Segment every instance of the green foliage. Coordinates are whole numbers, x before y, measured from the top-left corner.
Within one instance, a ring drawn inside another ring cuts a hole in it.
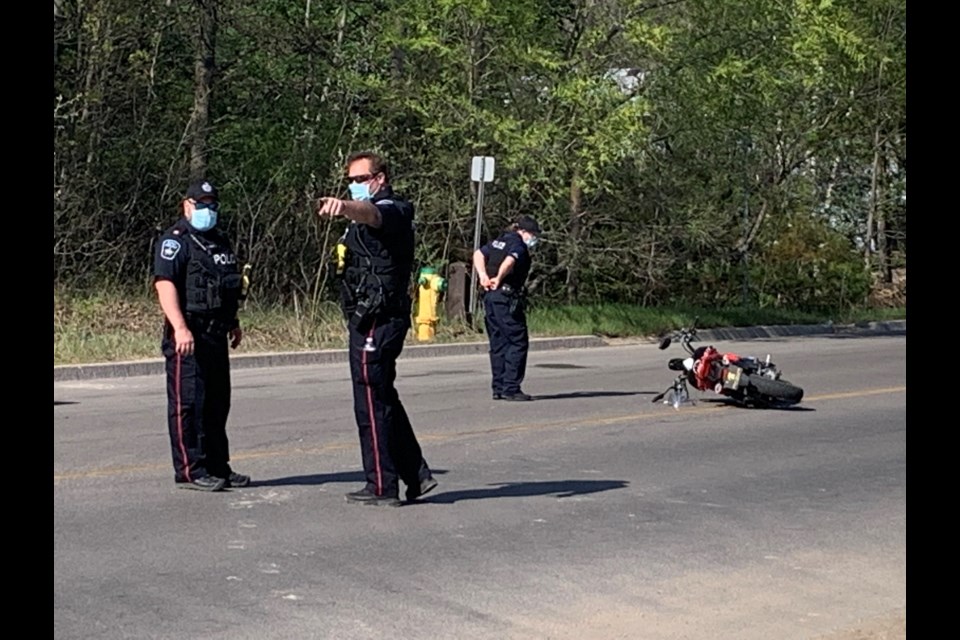
[[[396,189],[413,200],[418,212],[417,261],[444,269],[451,261],[470,261],[477,190],[467,177],[471,155],[493,155],[497,161],[497,181],[486,186],[482,242],[522,212],[535,214],[546,230],[531,276],[534,297],[547,303],[740,304],[744,299],[774,308],[842,309],[866,300],[862,250],[872,239],[880,249],[870,259],[877,270],[906,264],[906,0],[798,0],[692,0],[654,4],[639,0],[519,0],[512,2],[449,0],[386,0],[370,3],[217,0],[216,48],[208,130],[202,131],[208,174],[222,185],[224,224],[237,241],[238,254],[256,267],[255,293],[263,304],[321,305],[333,299],[328,255],[344,224],[317,221],[313,205],[321,195],[343,194],[342,161],[350,151],[371,147],[392,161]],[[190,170],[201,3],[136,3],[124,0],[70,3],[54,24],[54,284],[80,289],[107,283],[136,290],[149,282],[153,239],[179,215],[178,204]]]
[[[758,257],[751,271],[751,278],[757,285],[760,307],[796,308],[822,312],[833,310],[845,311],[864,302],[869,292],[871,282],[870,275],[846,238],[822,222],[808,216],[795,215],[788,218],[777,230],[770,230],[775,237]]]

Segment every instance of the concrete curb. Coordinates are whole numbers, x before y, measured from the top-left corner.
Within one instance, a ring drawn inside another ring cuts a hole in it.
[[[742,340],[811,335],[832,334],[845,334],[858,335],[873,334],[877,335],[906,334],[906,319],[896,321],[866,322],[844,325],[838,325],[831,323],[811,325],[786,325],[733,328],[720,328],[698,331],[698,337],[702,340]]]
[[[54,366],[54,381],[83,380],[138,376],[163,375],[165,371],[165,360],[161,358],[141,361]],[[284,352],[230,355],[231,369],[262,368],[281,366],[296,366],[347,362],[347,349],[342,349],[297,352]],[[406,344],[400,359],[420,358],[487,353],[488,342],[438,344]],[[535,351],[605,346],[608,342],[597,336],[575,336],[569,337],[531,339],[530,350]]]
[[[720,328],[698,331],[698,337],[703,341],[742,340],[825,334],[906,334],[906,320],[898,321],[860,323],[852,325],[837,325],[831,324],[764,326],[737,328]],[[164,375],[166,362],[162,359],[140,361],[94,364],[54,366],[54,382],[140,376]],[[231,355],[231,369],[282,367],[347,362],[347,352],[344,348],[314,351]],[[418,345],[409,343],[402,352],[401,359],[480,354],[487,353],[488,342],[480,342]],[[596,336],[575,336],[552,338],[535,338],[530,341],[530,351],[543,351],[608,346],[612,341]],[[619,342],[654,343],[658,338],[637,339]]]

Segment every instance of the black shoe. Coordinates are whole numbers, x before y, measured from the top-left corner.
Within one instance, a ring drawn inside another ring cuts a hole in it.
[[[377,495],[365,488],[355,492],[348,493],[344,496],[347,501],[378,506],[399,506],[402,504],[397,496]]]
[[[408,486],[405,495],[407,501],[412,501],[428,493],[438,486],[438,482],[433,478],[431,477],[420,481],[418,486]]]
[[[502,400],[515,401],[529,401],[533,400],[533,397],[525,393],[521,392],[510,394],[506,394],[502,395]]]
[[[492,395],[492,399],[495,400],[501,400],[505,397],[500,393],[493,393]]]
[[[191,481],[177,482],[176,487],[183,489],[188,489],[211,492],[220,491],[224,489],[226,483],[225,479],[208,476],[202,476]]]
[[[250,485],[251,481],[250,476],[233,472],[225,479],[224,489],[225,488],[246,487]]]

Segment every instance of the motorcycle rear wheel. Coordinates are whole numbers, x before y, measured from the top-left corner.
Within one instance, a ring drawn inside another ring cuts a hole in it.
[[[803,389],[792,384],[788,381],[782,379],[778,380],[774,380],[760,376],[752,375],[749,379],[749,384],[763,402],[775,405],[787,406],[799,403],[802,399],[803,395]]]

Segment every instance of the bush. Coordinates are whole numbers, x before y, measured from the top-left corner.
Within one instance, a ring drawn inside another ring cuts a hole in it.
[[[845,237],[820,220],[798,215],[789,217],[780,227],[776,236],[751,262],[751,282],[757,292],[759,305],[800,309],[814,311],[846,310],[863,303],[870,293],[871,278],[859,254]]]

